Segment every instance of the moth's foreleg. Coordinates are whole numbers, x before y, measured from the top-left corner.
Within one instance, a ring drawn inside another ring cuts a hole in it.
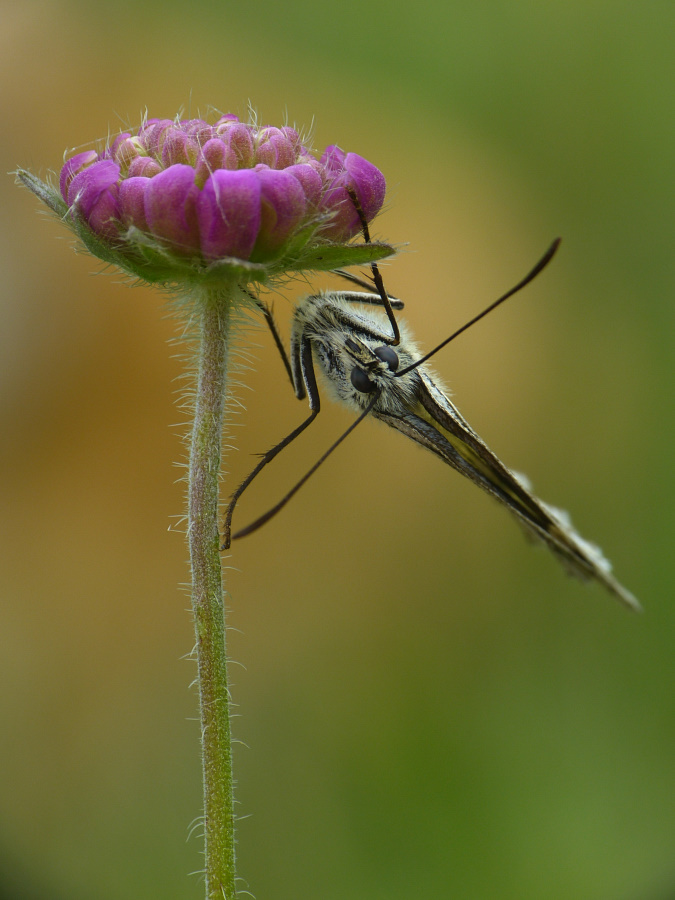
[[[400,330],[391,302],[384,286],[382,278],[377,263],[372,262],[370,266],[372,274],[372,279],[377,291],[381,298],[383,306],[390,323],[392,330],[392,336],[387,338],[386,342],[393,346],[399,345],[401,338]],[[357,195],[353,188],[348,186],[347,191],[358,215],[361,224],[364,240],[367,244],[371,242],[367,219],[364,213]]]

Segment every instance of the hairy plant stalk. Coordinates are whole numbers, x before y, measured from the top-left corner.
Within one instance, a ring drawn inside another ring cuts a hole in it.
[[[235,288],[230,291],[219,289],[201,295],[198,306],[200,336],[199,361],[189,465],[188,515],[188,538],[192,576],[192,603],[196,640],[203,766],[206,900],[231,900],[235,897],[235,851],[232,758],[224,610],[224,593],[219,545],[218,512],[222,435],[227,387],[228,331]]]

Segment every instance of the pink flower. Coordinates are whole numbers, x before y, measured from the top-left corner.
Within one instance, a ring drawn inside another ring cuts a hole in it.
[[[276,271],[283,269],[284,252],[289,248],[291,266],[298,266],[298,253],[311,239],[317,248],[330,241],[342,244],[361,232],[362,223],[349,191],[356,197],[367,222],[380,210],[385,194],[385,178],[371,162],[331,144],[318,161],[293,128],[245,124],[229,113],[212,125],[201,119],[179,121],[148,119],[136,133],[121,133],[103,152],[85,151],[69,159],[62,168],[59,187],[78,228],[87,228],[109,241],[120,264],[127,258],[133,271],[149,260],[185,271],[186,262],[201,272],[220,260],[237,259],[261,267],[272,263]],[[312,259],[321,259],[318,249]]]

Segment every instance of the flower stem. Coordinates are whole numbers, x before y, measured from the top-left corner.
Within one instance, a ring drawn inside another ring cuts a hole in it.
[[[228,332],[234,288],[229,291],[215,290],[200,297],[198,306],[200,335],[199,360],[189,467],[188,514],[188,537],[192,576],[192,604],[196,637],[203,765],[206,900],[232,900],[235,896],[235,864],[232,759],[222,572],[219,550],[219,481],[224,413],[227,388]]]

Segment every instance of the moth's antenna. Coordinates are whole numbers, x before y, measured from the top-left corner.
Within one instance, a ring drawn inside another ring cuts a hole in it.
[[[372,262],[370,265],[375,286],[382,300],[382,304],[384,308],[392,328],[393,334],[393,338],[389,340],[391,345],[395,346],[400,343],[400,330],[388,295],[384,287],[383,280],[376,262]],[[352,187],[347,187],[346,189],[358,215],[361,223],[362,232],[366,243],[371,243],[370,235],[367,221],[359,200],[355,192]]]
[[[560,245],[561,238],[556,238],[544,255],[535,266],[519,283],[456,331],[435,348],[420,359],[403,369],[393,373],[394,377],[399,377],[413,370],[425,362],[458,336],[485,316],[506,300],[518,292],[533,280],[550,262]]]
[[[332,453],[347,437],[371,412],[379,397],[379,391],[375,391],[372,398],[367,406],[359,416],[347,429],[329,448],[280,502],[248,526],[235,533],[230,540],[235,540],[248,535],[264,525],[279,512]]]

